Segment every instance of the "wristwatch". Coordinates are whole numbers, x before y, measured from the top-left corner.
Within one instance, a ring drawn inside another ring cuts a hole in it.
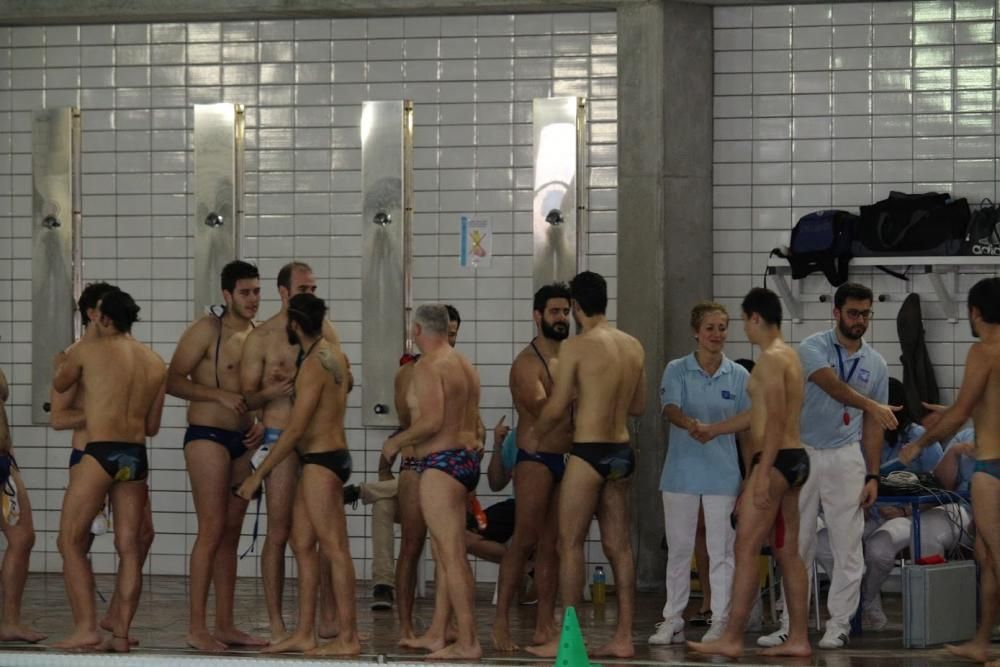
[[[863,483],[867,484],[868,482],[873,480],[877,482],[880,480],[880,475],[876,474],[867,474],[865,477],[865,482]]]

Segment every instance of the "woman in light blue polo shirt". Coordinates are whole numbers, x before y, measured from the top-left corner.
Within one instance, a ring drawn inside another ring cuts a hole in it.
[[[690,591],[690,564],[695,544],[699,510],[703,509],[710,566],[708,576],[711,586],[712,626],[702,641],[709,641],[721,635],[727,622],[733,570],[733,551],[734,533],[730,519],[741,483],[735,434],[720,435],[703,442],[693,436],[704,432],[703,425],[722,422],[748,410],[749,400],[746,390],[749,372],[723,355],[729,319],[724,306],[711,302],[701,302],[692,309],[690,321],[696,343],[694,353],[669,362],[664,372],[660,390],[662,411],[669,424],[669,444],[660,487],[663,494],[668,560],[666,571],[666,602],[663,612],[663,621],[649,640],[652,645],[684,642],[682,615],[687,605]]]

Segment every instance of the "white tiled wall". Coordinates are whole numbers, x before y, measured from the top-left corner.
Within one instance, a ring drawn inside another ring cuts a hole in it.
[[[223,101],[247,105],[246,256],[260,264],[264,287],[263,317],[278,308],[274,279],[280,266],[294,257],[313,265],[349,355],[360,364],[360,113],[362,100],[410,98],[415,102],[415,299],[451,301],[464,316],[459,346],[479,368],[483,384],[483,417],[487,425],[512,412],[506,384],[509,362],[531,336],[531,99],[555,94],[589,97],[588,177],[591,213],[590,268],[607,275],[614,295],[616,268],[616,44],[615,13],[166,24],[94,25],[0,29],[0,363],[13,383],[10,410],[15,446],[33,502],[38,537],[31,570],[57,571],[62,567],[56,547],[58,512],[67,478],[68,436],[30,423],[31,267],[31,110],[73,104],[83,109],[84,280],[109,279],[134,295],[143,309],[135,333],[168,359],[190,316],[191,282],[192,104]],[[152,498],[157,536],[147,568],[154,573],[185,574],[196,527],[180,446],[186,419],[181,402],[169,399],[161,433],[151,442]],[[490,217],[496,231],[493,267],[474,273],[458,268],[458,217],[472,213]],[[358,391],[350,399],[348,439],[355,456],[355,481],[373,478],[385,431],[361,427]],[[369,576],[371,548],[367,510],[349,510],[348,527],[359,576]],[[114,571],[113,542],[105,536],[94,542],[95,570]],[[242,574],[257,573],[256,557],[240,562]],[[601,558],[599,544],[592,543],[591,558]],[[492,578],[493,568],[482,567],[479,577]]]
[[[997,200],[1000,93],[997,89],[999,3],[995,0],[922,0],[913,2],[876,2],[715,8],[714,13],[715,83],[714,199],[715,293],[736,314],[749,284],[761,285],[769,250],[786,244],[794,222],[804,213],[825,208],[853,209],[886,197],[890,190],[950,192],[977,204],[984,196]],[[921,295],[931,358],[946,401],[960,382],[965,353],[971,339],[967,323],[947,323],[927,278],[919,275],[905,282],[867,269],[852,269],[852,276],[889,300],[875,304],[876,316],[867,336],[888,361],[892,375],[901,378],[895,317],[903,297],[913,290]],[[831,305],[818,299],[833,290],[818,273],[803,281],[804,323],[785,326],[786,336],[795,341],[831,325]],[[729,353],[734,356],[751,355],[739,326],[731,329]],[[985,270],[962,273],[957,290],[962,297]]]

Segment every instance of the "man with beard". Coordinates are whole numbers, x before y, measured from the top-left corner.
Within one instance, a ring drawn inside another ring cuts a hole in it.
[[[554,610],[558,581],[558,560],[556,549],[558,530],[558,487],[565,471],[565,457],[572,443],[572,411],[565,413],[560,424],[543,440],[535,432],[535,422],[552,392],[560,343],[569,335],[570,291],[564,283],[555,283],[541,287],[534,295],[533,318],[539,333],[516,357],[511,368],[509,383],[514,404],[518,414],[517,442],[518,450],[514,473],[515,515],[513,535],[500,566],[496,617],[493,630],[494,648],[510,652],[517,648],[509,633],[509,610],[522,578],[525,563],[535,552],[535,577],[538,593],[538,605],[533,645],[544,644],[556,636]]]
[[[915,459],[922,449],[935,442],[946,440],[971,417],[974,421],[976,459],[971,484],[972,501],[976,526],[976,557],[980,567],[981,582],[980,597],[980,625],[974,638],[965,644],[945,647],[952,653],[963,658],[979,662],[987,662],[993,630],[998,620],[1000,584],[1000,277],[980,279],[971,289],[968,296],[968,315],[973,334],[979,340],[970,347],[967,357],[964,377],[955,403],[943,412],[939,421],[900,453],[900,461],[907,464]]]
[[[261,646],[268,643],[237,630],[233,615],[238,542],[248,502],[231,494],[231,487],[249,475],[250,448],[260,443],[264,427],[254,424],[241,391],[240,364],[244,342],[252,329],[260,298],[259,272],[253,265],[237,260],[226,265],[221,272],[221,284],[225,305],[221,315],[213,312],[196,320],[182,335],[169,366],[167,393],[190,402],[187,413],[189,425],[184,438],[184,453],[198,521],[198,532],[190,558],[190,616],[187,643],[198,650],[219,652],[231,645]],[[207,626],[206,609],[210,582],[214,583],[216,600],[215,633],[210,633]]]
[[[593,655],[626,658],[633,656],[632,625],[634,615],[635,571],[629,532],[629,498],[631,494],[631,476],[635,467],[635,453],[631,446],[627,417],[642,415],[646,404],[644,350],[639,340],[613,327],[606,318],[607,284],[602,276],[588,271],[576,275],[571,282],[573,316],[582,333],[566,341],[560,347],[553,389],[533,427],[539,442],[549,442],[576,400],[573,439],[564,477],[559,489],[558,542],[560,592],[564,607],[576,606],[582,593],[585,575],[584,544],[595,511],[598,516],[603,549],[611,564],[618,597],[618,624],[612,640]],[[526,649],[539,657],[555,657],[559,647],[557,635],[546,643]]]
[[[307,263],[293,261],[282,267],[277,275],[277,287],[281,303],[281,311],[255,328],[246,338],[240,364],[241,387],[249,410],[262,409],[262,420],[265,430],[263,443],[253,457],[254,465],[263,458],[278,439],[291,417],[292,409],[291,395],[299,347],[288,343],[287,330],[289,300],[299,294],[314,294],[317,286],[313,271]],[[267,530],[261,554],[261,566],[272,644],[285,639],[286,631],[282,615],[282,603],[285,575],[285,553],[292,526],[292,511],[299,474],[299,464],[295,457],[287,457],[270,471],[266,479]],[[323,321],[323,339],[339,347],[335,330],[328,320]],[[326,637],[336,633],[332,623],[328,619],[320,628],[320,635]],[[324,575],[324,614],[332,613],[332,605],[327,606],[329,580]]]
[[[808,337],[800,343],[799,353],[807,383],[800,421],[801,437],[810,461],[811,473],[799,496],[800,521],[799,540],[800,555],[807,570],[812,566],[816,548],[818,514],[821,505],[834,559],[827,605],[830,615],[819,648],[834,649],[846,646],[850,632],[850,620],[858,608],[864,565],[862,541],[864,528],[864,511],[874,503],[878,490],[880,456],[885,430],[897,428],[897,420],[888,404],[888,373],[886,362],[863,338],[872,316],[873,293],[863,285],[847,283],[838,288],[834,297],[835,328]],[[760,646],[774,647],[783,644],[789,637],[788,614],[782,614],[782,628],[757,640]]]
[[[302,475],[297,485],[291,541],[299,568],[299,622],[296,632],[283,641],[272,645],[265,652],[306,652],[312,655],[355,655],[361,651],[357,632],[354,569],[349,549],[342,491],[352,469],[351,455],[347,449],[344,422],[349,382],[346,357],[337,343],[328,341],[324,335],[326,304],[313,294],[298,294],[289,301],[286,316],[286,340],[301,349],[301,358],[295,378],[292,411],[283,431],[257,470],[237,490],[243,499],[249,500],[272,470],[297,449],[302,466]],[[315,634],[316,603],[321,553],[326,557],[336,589],[337,615],[341,628],[335,640],[317,648]]]

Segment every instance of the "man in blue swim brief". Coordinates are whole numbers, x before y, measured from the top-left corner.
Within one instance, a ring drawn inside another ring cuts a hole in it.
[[[449,320],[447,309],[442,305],[422,305],[415,312],[411,334],[423,354],[413,367],[413,380],[405,398],[410,410],[411,422],[408,428],[388,439],[383,447],[383,457],[391,463],[404,447],[413,447],[417,456],[423,458],[419,484],[420,506],[434,545],[441,572],[435,610],[435,618],[447,617],[448,608],[454,611],[458,630],[456,642],[441,647],[448,641],[442,637],[424,644],[419,638],[409,645],[436,649],[427,658],[476,660],[483,654],[476,633],[473,604],[473,577],[467,558],[464,538],[467,494],[476,487],[479,476],[479,438],[479,400],[480,388],[478,374],[466,358],[450,347],[447,340]]]
[[[992,633],[1000,612],[998,589],[1000,582],[1000,277],[983,278],[971,288],[968,295],[968,316],[973,335],[978,339],[969,349],[962,384],[955,403],[943,412],[938,422],[900,452],[899,460],[907,464],[916,458],[922,449],[935,442],[943,442],[951,438],[970,417],[974,420],[976,461],[971,483],[971,495],[976,527],[976,557],[980,564],[980,625],[974,638],[965,644],[947,647],[954,655],[978,662],[988,662]]]
[[[221,651],[232,645],[266,646],[266,641],[253,637],[235,628],[233,615],[238,541],[247,503],[228,492],[233,484],[241,482],[249,473],[249,447],[256,447],[263,435],[263,425],[254,425],[242,392],[240,376],[240,365],[244,343],[253,326],[260,299],[259,273],[256,267],[241,261],[234,261],[223,267],[221,285],[225,306],[219,314],[215,311],[198,318],[182,335],[169,366],[167,393],[189,401],[187,413],[189,427],[185,436],[184,455],[192,489],[198,521],[198,533],[190,557],[190,615],[187,643],[198,650]],[[215,632],[209,632],[206,609],[209,587],[215,573],[216,592]],[[215,572],[217,562],[221,571]]]
[[[558,586],[558,559],[556,548],[558,533],[557,510],[558,488],[565,471],[565,459],[572,443],[572,410],[567,410],[560,424],[544,439],[539,438],[534,425],[553,389],[553,378],[557,368],[560,344],[569,336],[570,290],[563,282],[542,286],[534,295],[533,316],[538,335],[516,356],[510,371],[510,390],[518,416],[517,443],[518,448],[514,477],[516,499],[513,537],[500,565],[496,616],[493,628],[494,649],[505,651],[517,650],[509,631],[509,611],[522,580],[525,563],[535,553],[535,580],[538,593],[538,608],[532,645],[545,644],[558,634],[555,618],[555,602]]]

